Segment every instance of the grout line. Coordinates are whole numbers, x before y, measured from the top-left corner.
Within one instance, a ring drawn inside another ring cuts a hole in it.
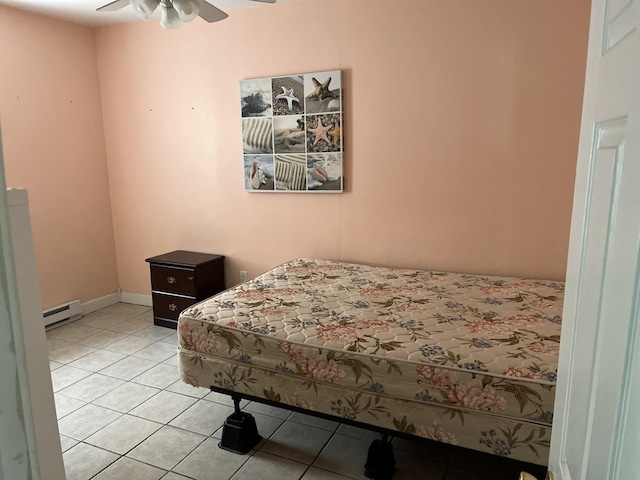
[[[309,470],[318,459],[321,455],[326,449],[331,441],[334,438],[339,427],[336,427],[336,428],[325,442],[313,459],[310,463],[306,471],[305,472]],[[336,472],[331,472],[334,473],[338,473]]]
[[[257,450],[253,449],[251,451],[244,455],[248,455],[248,457],[233,473],[229,476],[229,480],[233,479],[238,472],[251,460],[257,451]],[[173,472],[176,473],[178,472]]]

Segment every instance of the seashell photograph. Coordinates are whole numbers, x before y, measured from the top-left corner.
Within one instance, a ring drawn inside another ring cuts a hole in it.
[[[259,79],[245,80],[240,81],[241,112],[243,117],[257,117],[255,116],[269,117],[273,115],[271,99],[271,84],[270,79],[266,78]]]
[[[309,154],[307,160],[307,188],[310,190],[342,190],[342,153],[328,153],[326,154]]]
[[[244,155],[244,162],[245,190],[274,190],[274,163],[272,155]]]

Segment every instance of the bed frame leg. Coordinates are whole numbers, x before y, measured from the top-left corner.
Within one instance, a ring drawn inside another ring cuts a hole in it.
[[[365,466],[364,475],[368,478],[376,480],[390,480],[393,476],[395,472],[395,465],[396,465],[393,447],[386,434],[383,434],[381,440],[374,440],[369,447],[367,459]]]
[[[241,397],[233,395],[235,411],[226,420],[223,426],[222,439],[218,445],[221,448],[239,454],[245,454],[255,447],[262,437],[258,434],[255,418],[251,414],[240,411],[240,405]]]

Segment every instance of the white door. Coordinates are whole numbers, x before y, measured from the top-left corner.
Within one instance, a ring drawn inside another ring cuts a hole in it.
[[[61,480],[65,478],[48,358],[48,352],[43,325],[26,190],[5,190],[1,137],[0,139],[0,377],[2,381],[0,389],[0,480]]]
[[[550,469],[557,480],[640,480],[640,41],[640,0],[593,0],[592,7],[582,124],[574,199],[555,416],[551,447]]]

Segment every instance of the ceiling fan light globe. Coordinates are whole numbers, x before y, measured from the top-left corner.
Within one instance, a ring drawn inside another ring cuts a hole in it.
[[[171,6],[168,7],[164,5],[161,5],[161,18],[160,23],[162,27],[169,29],[175,29],[180,27],[183,23],[177,11]]]
[[[145,21],[148,21],[155,10],[158,6],[158,0],[131,0],[130,2],[139,17]]]
[[[179,15],[181,20],[184,22],[189,22],[193,20],[198,16],[200,7],[199,3],[195,0],[173,0],[173,6]]]

